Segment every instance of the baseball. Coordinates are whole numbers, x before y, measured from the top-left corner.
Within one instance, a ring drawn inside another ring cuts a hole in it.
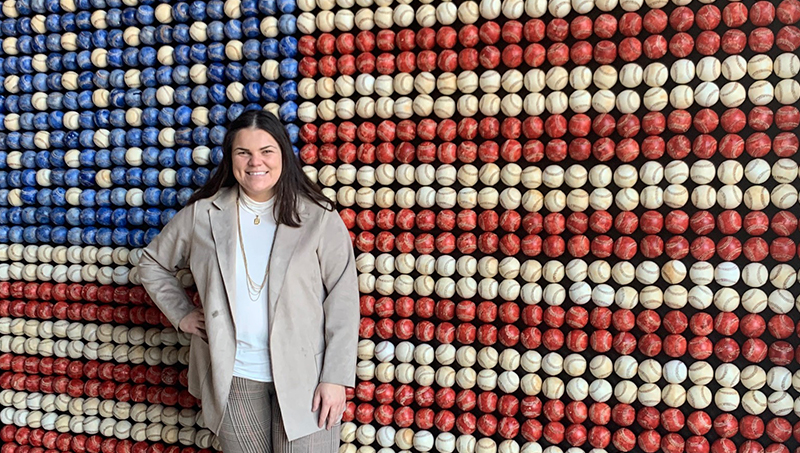
[[[701,185],[693,189],[691,196],[692,204],[697,208],[703,210],[711,209],[716,203],[716,191],[711,185]]]
[[[669,98],[670,104],[677,109],[688,109],[694,103],[694,91],[689,85],[679,85],[674,87],[670,93]]]
[[[682,184],[688,180],[690,176],[690,169],[686,162],[679,160],[669,162],[664,170],[665,179],[671,184]]]
[[[770,200],[770,193],[764,186],[756,185],[757,186],[752,186],[746,190],[743,196],[743,201],[749,210],[762,210],[769,206]],[[729,210],[734,208],[725,208]]]
[[[547,86],[546,84],[547,80],[545,72],[540,69],[531,69],[525,74],[523,82],[526,89],[527,90],[532,93],[537,93],[542,91]]]
[[[606,89],[599,89],[592,97],[592,107],[596,112],[601,113],[609,113],[614,109],[615,105],[616,97],[613,91]],[[596,71],[595,75],[598,73]]]
[[[569,84],[576,90],[586,90],[591,86],[593,78],[593,73],[587,66],[579,66],[571,69],[569,76]],[[537,69],[533,69],[526,74],[526,81],[529,74],[533,73],[540,74],[543,78],[544,72],[541,70]],[[541,85],[533,85],[537,87]],[[529,91],[533,91],[529,87]],[[539,75],[535,76],[539,78]]]
[[[723,387],[718,390],[714,396],[714,402],[719,409],[726,412],[730,412],[735,410],[739,407],[740,397],[738,391],[732,388]]]
[[[739,183],[744,175],[744,170],[741,163],[735,160],[726,160],[721,163],[717,169],[717,177],[724,185],[734,185]]]
[[[798,165],[794,160],[786,158],[780,158],[772,167],[771,173],[773,179],[782,184],[788,184],[793,182],[798,176]]]
[[[650,111],[661,111],[669,104],[669,94],[662,87],[654,87],[647,90],[643,98],[645,108]]]
[[[765,265],[761,263],[748,263],[742,270],[742,281],[748,286],[754,288],[760,287],[766,284],[769,279],[769,273]]]
[[[774,60],[773,69],[774,73],[781,79],[792,79],[800,73],[800,58],[797,54],[788,52],[780,55]]]
[[[714,180],[714,174],[716,173],[714,165],[710,160],[701,159],[693,164],[689,172],[689,177],[697,184],[708,184]]]
[[[748,98],[754,105],[768,105],[774,99],[774,89],[771,83],[765,80],[758,80],[750,85],[747,92]]]
[[[623,90],[619,95],[616,100],[616,104],[617,110],[624,114],[630,114],[634,113],[639,109],[641,101],[639,96],[637,92],[633,90]]]
[[[689,200],[689,193],[685,186],[678,184],[671,184],[664,190],[664,204],[673,209],[678,209],[686,205]]]
[[[714,380],[714,369],[708,362],[702,361],[692,363],[688,370],[688,377],[694,384],[703,386],[710,383]]]
[[[736,81],[742,79],[747,73],[747,69],[748,65],[746,60],[740,55],[731,55],[724,60],[721,65],[721,73],[728,81]]]
[[[771,173],[769,165],[765,160],[758,158],[759,159],[754,159],[748,162],[744,170],[744,175],[748,180],[750,182],[754,184],[764,184],[769,178]]]
[[[713,82],[706,81],[699,84],[694,92],[695,102],[704,107],[711,107],[719,101],[719,87]]]
[[[717,204],[724,209],[736,209],[741,204],[743,195],[740,188],[736,185],[725,185],[717,191]],[[766,198],[768,201],[768,193]]]
[[[747,72],[750,77],[755,80],[762,80],[767,78],[773,73],[773,60],[767,55],[763,54],[759,54],[750,59],[747,64]]]
[[[738,282],[740,275],[740,270],[737,264],[732,262],[723,262],[715,267],[715,280],[719,285],[728,287],[734,285]]]
[[[710,405],[712,400],[712,394],[710,389],[703,385],[697,385],[690,387],[686,394],[686,400],[692,408],[700,410],[704,409]]]
[[[643,80],[646,85],[654,88],[663,86],[667,81],[669,77],[669,71],[665,65],[659,62],[655,62],[648,65],[643,72]]]
[[[726,108],[734,108],[743,104],[747,97],[747,92],[742,84],[738,82],[727,82],[720,90],[720,100]]]
[[[759,390],[750,390],[743,395],[742,394],[741,403],[742,407],[748,414],[755,415],[760,415],[768,408],[768,401],[766,395]]]
[[[696,76],[701,80],[707,82],[713,82],[719,78],[721,74],[721,64],[719,60],[712,56],[706,56],[699,60],[696,66]]]
[[[786,391],[776,391],[769,395],[768,400],[768,407],[771,412],[778,417],[782,417],[792,413],[794,406],[794,400]]]
[[[780,103],[786,105],[791,105],[797,103],[800,98],[800,82],[793,79],[784,79],[776,84],[774,94],[776,100]]]
[[[651,359],[645,359],[638,367],[637,373],[640,379],[641,379],[646,383],[656,383],[661,379],[663,371],[663,367],[657,360]]]
[[[647,161],[639,168],[639,178],[644,184],[652,186],[660,183],[664,177],[664,168],[658,161]]]
[[[752,288],[744,292],[741,301],[742,305],[749,313],[759,313],[766,309],[768,305],[768,298],[765,292],[759,288]]]
[[[618,73],[614,67],[609,65],[602,65],[593,73],[593,83],[601,90],[610,90],[617,82]]]
[[[627,88],[636,88],[643,82],[643,69],[639,64],[633,63],[627,63],[619,70],[619,80],[621,84]]]
[[[568,105],[571,110],[576,113],[584,113],[588,112],[591,108],[591,104],[592,96],[588,91],[584,90],[576,90],[569,95]]]
[[[676,84],[681,85],[691,82],[695,76],[695,63],[688,59],[679,59],[673,63],[670,69],[670,77]]]

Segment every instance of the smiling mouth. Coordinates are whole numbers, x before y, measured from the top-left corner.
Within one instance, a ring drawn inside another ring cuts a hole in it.
[[[262,171],[260,172],[245,172],[250,176],[263,176],[267,174],[267,172],[266,171]]]

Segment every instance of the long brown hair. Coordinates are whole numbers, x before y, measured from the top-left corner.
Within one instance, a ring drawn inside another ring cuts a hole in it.
[[[193,193],[186,205],[215,195],[220,189],[238,184],[233,172],[232,161],[233,141],[240,130],[251,128],[262,130],[270,134],[276,141],[280,147],[282,162],[282,172],[275,186],[276,190],[277,223],[295,227],[301,225],[297,209],[297,196],[304,196],[325,209],[334,210],[334,204],[322,191],[319,186],[310,180],[303,171],[299,160],[294,154],[288,134],[283,125],[275,115],[265,110],[247,110],[229,124],[222,146],[223,150],[223,159],[204,185]]]

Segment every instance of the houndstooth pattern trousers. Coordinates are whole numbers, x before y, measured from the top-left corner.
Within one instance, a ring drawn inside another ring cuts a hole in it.
[[[334,426],[330,431],[324,429],[291,442],[287,439],[273,383],[259,382],[234,376],[226,411],[217,437],[224,453],[335,453],[339,450],[341,425]]]

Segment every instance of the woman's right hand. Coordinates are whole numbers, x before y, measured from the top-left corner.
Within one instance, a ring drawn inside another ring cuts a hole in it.
[[[199,307],[184,317],[179,324],[179,329],[184,332],[201,337],[202,339],[207,341],[207,334],[205,328],[205,324],[204,313],[202,307]]]

